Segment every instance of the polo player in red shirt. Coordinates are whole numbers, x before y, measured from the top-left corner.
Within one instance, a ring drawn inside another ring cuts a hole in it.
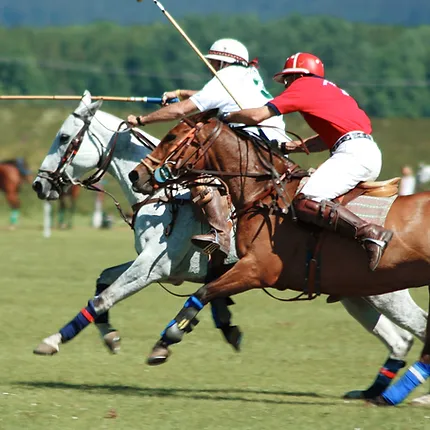
[[[312,175],[300,193],[293,200],[294,209],[299,220],[319,226],[338,233],[343,236],[356,239],[368,252],[369,266],[372,271],[376,269],[388,243],[392,239],[393,232],[378,225],[366,222],[347,209],[332,200],[354,188],[360,181],[374,181],[379,175],[382,164],[381,152],[371,135],[372,129],[370,119],[349,94],[324,78],[324,65],[318,57],[308,53],[297,53],[287,58],[283,70],[274,76],[275,81],[284,84],[286,90],[262,107],[242,110],[224,115],[225,121],[250,125],[258,124],[270,117],[299,111],[308,124],[317,134],[304,141],[310,152],[318,152],[328,149],[332,155]],[[279,148],[284,152],[299,152],[300,141],[282,142]]]

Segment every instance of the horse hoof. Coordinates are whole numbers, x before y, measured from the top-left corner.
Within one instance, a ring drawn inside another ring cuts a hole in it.
[[[365,400],[366,398],[364,392],[365,391],[358,390],[354,390],[344,394],[343,399],[352,400]]]
[[[227,342],[233,347],[235,351],[240,352],[241,348],[241,344],[243,336],[243,334],[240,330],[238,326],[227,326],[222,328],[222,331]]]
[[[37,355],[51,356],[59,352],[59,348],[49,344],[42,342],[33,350],[33,353]]]
[[[429,406],[430,404],[430,394],[428,394],[414,399],[409,403],[413,406]]]
[[[369,405],[376,406],[385,407],[389,406],[393,406],[393,405],[389,403],[381,396],[377,396],[377,397],[370,399],[366,399],[366,403]]]
[[[151,353],[148,357],[147,360],[147,364],[153,366],[162,364],[166,362],[171,353],[167,346],[164,342],[160,341],[155,344],[155,345]]]
[[[120,343],[121,339],[118,331],[111,331],[103,336],[103,339],[105,344],[109,351],[113,354],[118,354],[120,351]]]

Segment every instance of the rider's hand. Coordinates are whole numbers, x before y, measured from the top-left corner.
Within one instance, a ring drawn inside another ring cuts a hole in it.
[[[285,151],[293,151],[299,147],[301,146],[301,142],[297,141],[287,141],[282,143],[285,149]]]
[[[161,104],[164,106],[169,105],[168,101],[173,99],[178,98],[177,91],[175,90],[176,91],[172,91],[164,92],[162,96],[162,100]]]
[[[138,119],[139,117],[133,115],[129,115],[127,118],[127,123],[129,127],[137,127],[139,125],[143,125]]]

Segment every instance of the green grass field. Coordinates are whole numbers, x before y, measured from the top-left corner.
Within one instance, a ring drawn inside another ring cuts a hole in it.
[[[430,430],[430,409],[412,407],[405,404],[397,408],[379,409],[360,402],[346,402],[340,398],[349,389],[366,388],[385,359],[385,348],[349,317],[340,304],[326,305],[324,298],[308,303],[287,304],[274,301],[261,292],[251,292],[237,297],[233,320],[245,331],[242,353],[234,353],[214,328],[208,310],[201,312],[201,323],[174,351],[170,361],[163,366],[152,368],[145,364],[146,356],[162,329],[181,307],[183,300],[169,295],[155,285],[117,305],[112,312],[112,321],[122,333],[123,347],[119,356],[110,355],[102,344],[94,327],[90,327],[53,357],[34,356],[31,351],[44,337],[56,331],[82,308],[94,293],[95,279],[103,268],[134,258],[132,234],[126,226],[103,231],[89,228],[84,218],[78,220],[77,227],[71,231],[54,230],[51,239],[42,238],[41,220],[24,218],[18,231],[8,231],[4,226],[0,231],[0,318],[2,338],[0,353],[0,429],[173,429],[228,429],[357,430]],[[427,301],[427,290],[423,288],[412,293],[423,307]],[[409,363],[417,358],[421,345],[417,342],[411,353]],[[192,292],[197,285],[174,287],[181,292]],[[425,394],[429,384],[416,390],[415,395]]]

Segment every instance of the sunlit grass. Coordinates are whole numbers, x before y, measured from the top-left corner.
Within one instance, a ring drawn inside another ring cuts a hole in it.
[[[347,390],[368,387],[385,357],[385,348],[349,317],[340,304],[326,305],[323,298],[311,303],[285,304],[271,300],[261,292],[250,292],[237,297],[233,308],[234,320],[245,332],[243,351],[239,354],[232,351],[214,328],[208,311],[202,311],[198,327],[177,346],[167,364],[152,369],[145,364],[146,356],[164,326],[178,311],[183,301],[167,294],[155,285],[117,305],[112,312],[112,321],[123,333],[123,350],[118,356],[111,356],[103,346],[94,327],[90,327],[53,357],[34,356],[31,351],[44,337],[56,331],[82,308],[94,293],[95,280],[102,269],[134,258],[131,231],[124,227],[104,231],[90,229],[82,217],[73,231],[54,231],[50,239],[44,238],[36,220],[29,219],[24,228],[14,231],[0,230],[0,321],[2,329],[2,347],[0,351],[0,429],[147,429],[263,429],[278,428],[296,430],[322,429],[423,430],[430,427],[430,410],[403,406],[391,409],[371,408],[360,402],[346,402],[340,398]],[[413,291],[414,296],[423,307],[428,302],[426,289]],[[181,292],[191,292],[198,286],[189,284],[173,288]],[[417,358],[420,346],[418,341],[410,355],[410,362]],[[426,393],[427,386],[418,388],[416,395]]]

